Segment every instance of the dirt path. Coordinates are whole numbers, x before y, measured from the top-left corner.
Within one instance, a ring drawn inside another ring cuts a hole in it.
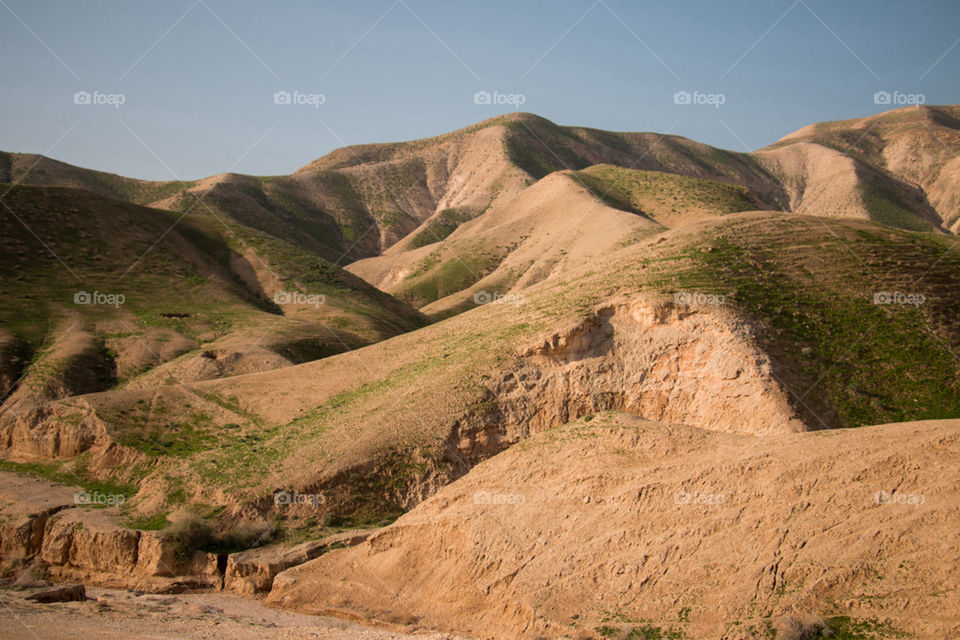
[[[9,640],[42,640],[68,637],[78,640],[117,640],[133,638],[198,640],[205,639],[271,640],[276,639],[397,640],[412,638],[419,640],[454,640],[458,636],[436,633],[411,635],[367,627],[343,620],[294,613],[267,608],[259,601],[223,594],[138,595],[129,591],[89,587],[87,591],[88,601],[51,604],[38,604],[25,600],[24,593],[0,590],[0,636]]]

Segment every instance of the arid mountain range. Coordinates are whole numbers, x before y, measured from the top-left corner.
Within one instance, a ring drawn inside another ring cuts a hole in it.
[[[404,633],[426,631],[487,638],[805,638],[960,637],[955,554],[960,545],[958,442],[960,435],[960,251],[960,106],[919,106],[859,119],[810,125],[759,151],[738,154],[675,136],[560,126],[538,116],[515,112],[431,139],[341,148],[286,176],[219,175],[188,182],[148,182],[71,166],[42,156],[0,152],[0,391],[1,566],[10,580],[46,579],[157,592],[224,590],[298,612],[350,619]]]

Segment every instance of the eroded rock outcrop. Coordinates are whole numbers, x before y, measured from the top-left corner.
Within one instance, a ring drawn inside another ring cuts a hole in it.
[[[808,430],[790,405],[786,392],[772,375],[770,359],[755,345],[751,326],[718,304],[680,305],[662,300],[636,298],[600,307],[582,321],[546,335],[541,342],[522,349],[514,365],[488,378],[489,401],[484,409],[464,416],[451,430],[449,444],[463,462],[476,463],[531,435],[597,411],[620,410],[651,420],[689,424],[716,431],[764,435]]]
[[[333,535],[319,540],[309,541],[293,546],[278,544],[232,554],[228,557],[223,586],[224,590],[247,596],[269,592],[272,587],[275,576],[282,571],[313,559],[333,549],[352,546],[363,542],[375,530],[356,530]]]
[[[69,509],[48,520],[40,556],[52,577],[59,580],[70,580],[106,586],[132,588],[162,592],[191,588],[211,588],[220,586],[221,578],[218,570],[216,554],[189,551],[184,558],[171,543],[154,532],[127,529],[118,525],[112,516],[103,511],[85,511],[81,509]]]
[[[87,509],[76,505],[77,489],[0,472],[0,504],[5,520],[0,526],[0,574],[13,578],[26,566],[39,561],[50,577],[56,580],[160,592],[194,588],[217,588],[222,582],[216,555],[200,552],[183,552],[157,532],[135,530],[124,527],[119,516],[110,509]]]

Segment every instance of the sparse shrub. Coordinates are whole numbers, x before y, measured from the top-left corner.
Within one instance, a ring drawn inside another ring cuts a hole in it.
[[[228,527],[218,530],[214,523],[192,512],[182,511],[170,517],[171,523],[161,534],[163,538],[173,545],[177,559],[181,561],[187,561],[195,551],[220,552],[231,552],[259,546],[270,541],[276,536],[277,530],[275,525],[262,519],[253,521],[241,520]]]
[[[277,532],[275,525],[259,518],[255,521],[241,521],[224,531],[216,540],[216,548],[221,549],[244,549],[258,546],[269,541],[274,538]]]
[[[323,520],[323,526],[333,528],[345,526],[347,523],[347,518],[335,512],[332,511],[325,514]]]
[[[827,637],[824,633],[828,629],[821,617],[811,614],[802,614],[784,616],[779,619],[775,627],[777,640],[814,640]]]
[[[682,640],[684,636],[682,632],[674,629],[664,630],[662,628],[652,625],[643,625],[645,626],[636,627],[632,629],[627,637],[630,640]]]
[[[131,517],[127,519],[125,523],[127,527],[139,530],[161,530],[171,525],[163,511],[152,515],[139,517]]]
[[[863,619],[855,620],[847,616],[836,616],[826,619],[822,637],[837,640],[880,640],[888,638],[896,638],[909,637],[906,633],[896,628],[889,622],[881,622],[875,619]]]
[[[181,561],[187,561],[194,551],[210,547],[214,540],[214,530],[211,523],[197,515],[189,512],[181,512],[171,518],[171,523],[162,533],[163,538],[173,545],[176,558]]]

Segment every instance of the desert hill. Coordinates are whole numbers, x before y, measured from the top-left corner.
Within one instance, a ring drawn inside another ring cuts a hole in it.
[[[114,388],[180,383],[292,365],[379,340],[424,325],[420,314],[329,263],[248,231],[246,246],[224,233],[214,220],[196,214],[180,219],[171,212],[147,208],[68,187],[4,186],[4,204],[17,214],[3,216],[0,304],[4,409],[49,399]],[[277,304],[287,292],[290,304]],[[260,239],[259,254],[250,246]]]
[[[128,506],[140,516],[162,516],[220,495],[220,525],[251,517],[283,517],[287,534],[326,529],[308,510],[286,509],[270,498],[278,489],[327,495],[323,510],[339,521],[369,526],[414,505],[479,462],[541,431],[600,410],[619,409],[648,419],[693,425],[714,431],[766,435],[960,415],[957,361],[952,354],[960,339],[954,307],[960,269],[945,236],[902,231],[864,221],[841,221],[758,211],[716,217],[639,241],[572,272],[563,282],[548,280],[531,286],[525,300],[491,302],[437,324],[343,354],[295,366],[179,386],[130,387],[54,400],[29,413],[0,416],[5,455],[15,461],[57,460],[56,468],[73,468],[79,455],[90,476],[135,484],[140,489]],[[899,295],[924,295],[923,304],[904,304]],[[114,468],[118,455],[137,464]]]
[[[954,107],[929,107],[809,127],[753,154],[726,152],[678,137],[563,127],[529,114],[511,114],[424,141],[342,148],[285,177],[221,175],[185,183],[152,183],[92,172],[35,156],[0,154],[3,201],[0,303],[0,469],[67,496],[64,486],[125,497],[120,505],[19,504],[0,521],[0,575],[13,577],[33,562],[52,575],[146,589],[221,589],[268,596],[274,605],[392,625],[405,632],[428,628],[484,637],[728,637],[812,637],[829,627],[838,637],[956,636],[953,568],[941,562],[960,524],[949,492],[960,409],[960,259],[955,250]],[[471,502],[476,492],[525,497],[509,517]],[[724,496],[723,504],[682,505],[663,498],[694,492]],[[878,491],[929,498],[922,506],[870,502]],[[126,541],[120,562],[111,541]]]
[[[0,154],[0,180],[15,182],[27,175],[31,184],[81,187],[115,198],[175,211],[204,210],[341,265],[361,260],[352,270],[368,281],[440,316],[464,309],[472,287],[495,271],[505,256],[518,249],[522,252],[492,280],[507,282],[518,291],[552,271],[552,259],[532,266],[522,253],[541,249],[481,237],[473,248],[462,245],[463,232],[447,246],[446,239],[465,223],[488,214],[501,222],[511,214],[521,228],[529,211],[511,203],[534,183],[557,171],[572,171],[588,187],[607,181],[594,195],[610,204],[621,184],[630,171],[650,172],[648,178],[668,181],[667,174],[743,187],[751,204],[734,210],[769,209],[819,216],[868,219],[909,230],[952,230],[959,216],[954,161],[960,138],[956,106],[901,108],[864,119],[811,125],[756,153],[739,153],[718,149],[677,136],[648,133],[626,133],[557,125],[534,114],[518,113],[499,116],[448,134],[409,142],[352,146],[338,149],[287,176],[260,177],[227,173],[189,182],[148,182],[82,169],[42,157],[23,154]],[[658,221],[673,227],[699,218],[674,201],[674,213]],[[558,243],[553,252],[577,250],[570,241]],[[677,185],[647,186],[647,190],[669,191]],[[451,262],[444,254],[460,255],[463,263]],[[451,292],[459,295],[437,304]],[[429,252],[422,248],[440,243]]]
[[[757,154],[762,164],[786,162],[791,153],[801,156],[813,153],[835,156],[831,151],[842,155],[854,162],[855,171],[861,179],[857,189],[862,205],[871,219],[887,224],[912,228],[923,224],[909,218],[917,217],[955,232],[960,209],[957,192],[958,174],[957,152],[960,148],[960,109],[956,106],[921,106],[902,108],[865,118],[813,124],[791,134]],[[794,200],[804,198],[796,191],[790,196]]]
[[[760,438],[646,421],[609,411],[545,431],[480,465],[359,546],[333,552],[280,574],[268,599],[274,606],[327,615],[355,615],[389,624],[467,633],[476,637],[739,638],[786,637],[859,637],[951,637],[959,631],[956,564],[946,561],[958,543],[955,487],[960,426],[957,420],[907,423]]]
[[[594,165],[580,171],[559,171],[539,180],[512,199],[459,226],[442,241],[412,248],[418,236],[391,247],[383,256],[358,261],[346,267],[351,272],[432,315],[442,317],[475,306],[477,299],[503,295],[522,296],[525,288],[548,278],[562,278],[570,271],[612,251],[675,226],[695,222],[704,218],[765,207],[759,196],[742,186],[658,171],[644,171],[607,165]]]
[[[30,184],[81,187],[112,197],[182,212],[197,207],[198,200],[224,217],[264,232],[339,264],[360,258],[376,256],[408,236],[418,244],[441,241],[450,228],[479,215],[493,205],[512,198],[533,182],[556,170],[581,169],[603,162],[624,166],[748,184],[764,194],[772,204],[786,201],[781,189],[756,163],[742,154],[718,150],[680,137],[646,133],[617,133],[558,125],[532,114],[519,113],[496,117],[448,134],[411,142],[343,147],[287,176],[260,177],[228,173],[186,182],[149,182],[83,169],[30,154],[0,154],[0,180],[16,182],[27,176]]]
[[[764,208],[815,216],[865,219],[904,229],[926,231],[950,229],[960,212],[953,187],[957,182],[951,162],[960,146],[954,107],[911,107],[856,121],[814,125],[784,138],[778,144],[748,155],[716,149],[677,137],[646,134],[624,134],[560,127],[535,117],[518,117],[513,127],[530,138],[516,145],[524,152],[507,152],[514,163],[536,179],[566,169],[605,204],[650,218],[669,228],[698,221],[702,216]],[[524,253],[542,255],[543,247],[525,247],[524,236],[503,221],[515,217],[515,225],[528,230],[532,216],[518,197],[482,213],[497,222],[466,224],[452,212],[442,211],[423,229],[375,256],[352,263],[347,269],[439,318],[468,307],[473,294],[479,291],[518,294],[531,282],[565,273],[556,255],[580,251],[578,239],[555,240],[543,260],[533,263]],[[583,213],[580,230],[605,223],[588,215],[589,204],[571,204],[567,218]],[[492,238],[482,230],[499,223],[503,238]],[[547,222],[542,230],[529,235],[542,237],[557,224]],[[627,229],[614,222],[606,237]],[[602,252],[594,243],[584,240],[583,244]],[[428,251],[432,234],[438,243]]]

